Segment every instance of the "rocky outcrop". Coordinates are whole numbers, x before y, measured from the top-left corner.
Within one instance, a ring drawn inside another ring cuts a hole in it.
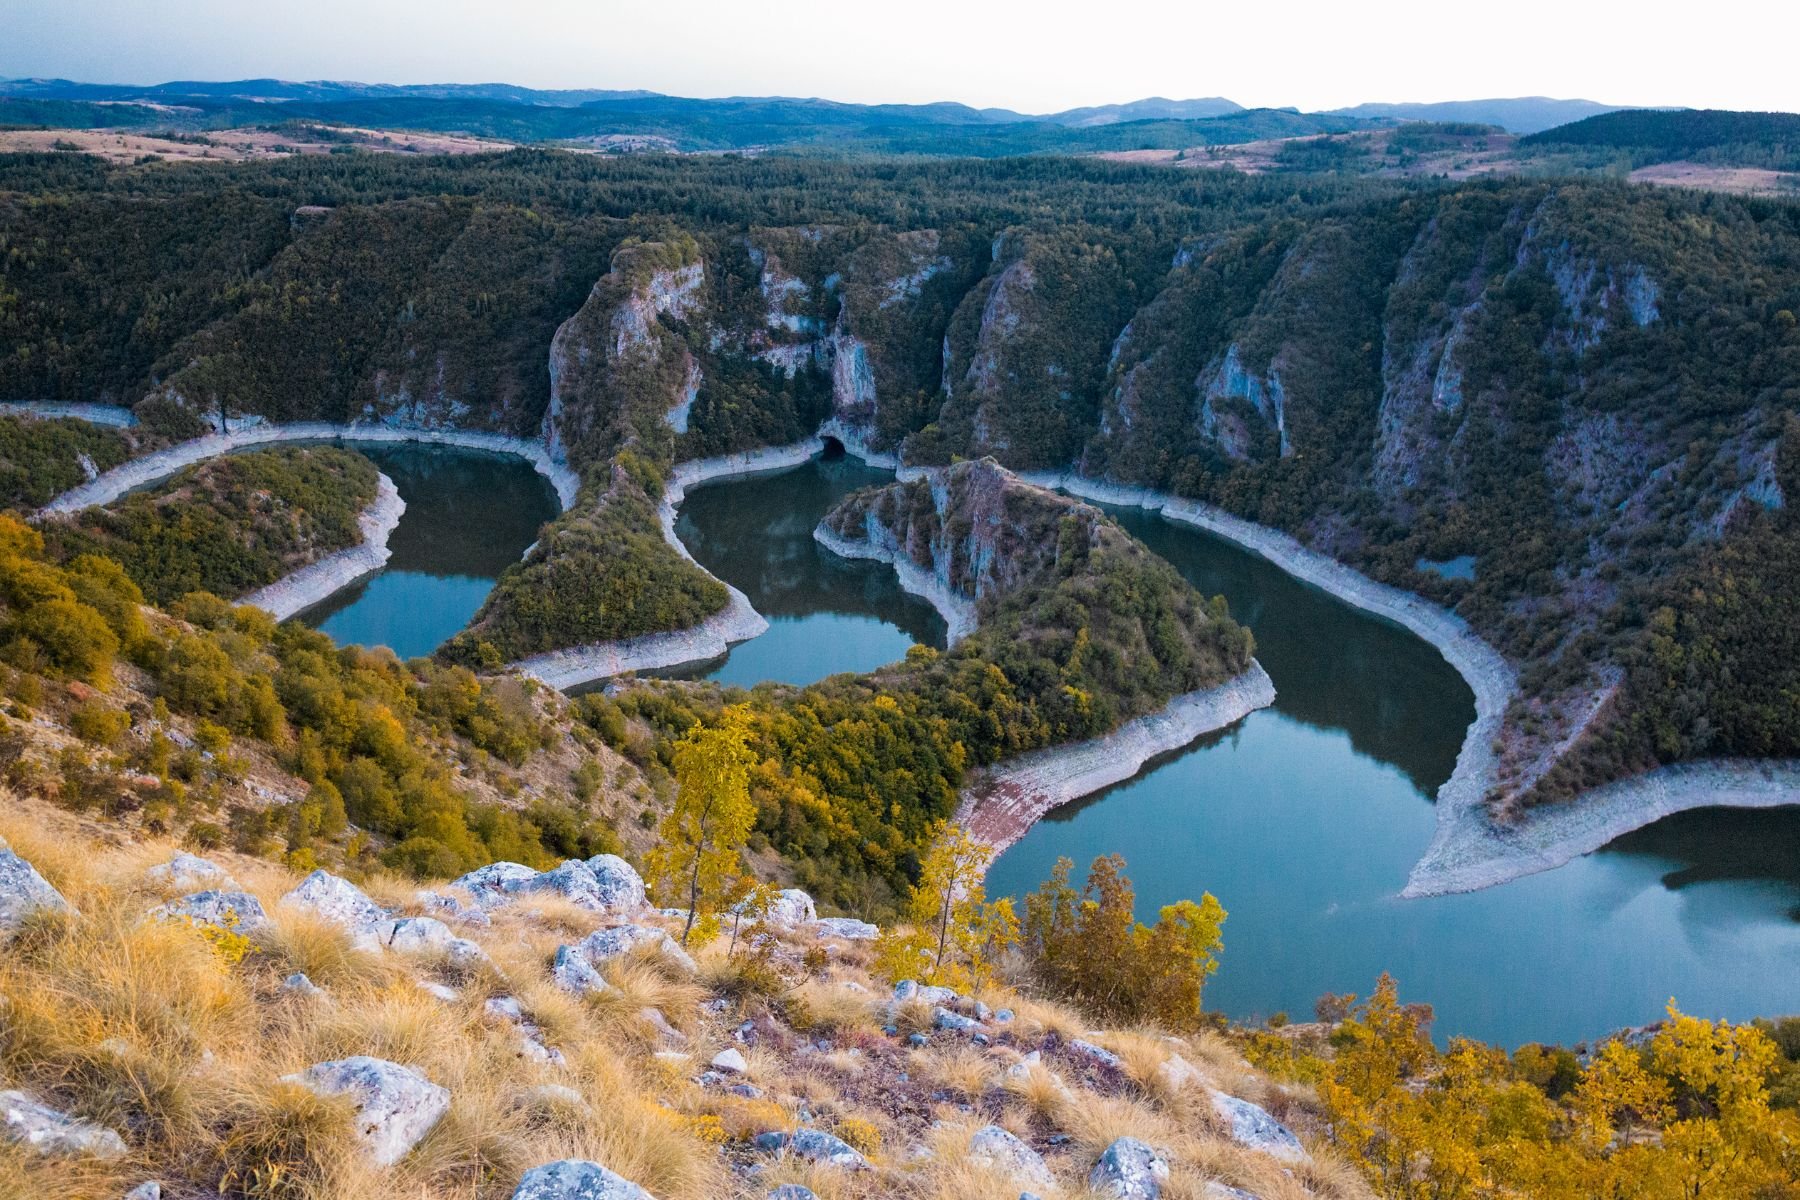
[[[34,914],[42,911],[67,912],[70,907],[62,895],[43,878],[31,864],[8,849],[0,848],[0,937],[12,933]]]
[[[654,1200],[650,1193],[597,1163],[585,1160],[567,1159],[532,1168],[524,1174],[512,1195],[512,1200]]]
[[[299,1084],[321,1096],[346,1096],[356,1109],[355,1130],[375,1164],[388,1167],[400,1161],[434,1128],[450,1108],[451,1094],[411,1067],[367,1056],[356,1056],[342,1060],[319,1063],[298,1074],[284,1077],[282,1081]]]
[[[120,1135],[111,1129],[78,1119],[48,1106],[19,1090],[0,1091],[0,1135],[16,1144],[40,1154],[51,1155],[86,1155],[104,1159],[122,1157],[127,1151],[127,1147]]]
[[[1293,453],[1286,422],[1286,395],[1277,366],[1271,365],[1264,375],[1245,368],[1239,344],[1232,343],[1219,363],[1195,382],[1200,396],[1199,424],[1201,435],[1215,446],[1225,458],[1244,463],[1253,457],[1255,433],[1249,422],[1256,419],[1275,435],[1278,457],[1287,458]]]

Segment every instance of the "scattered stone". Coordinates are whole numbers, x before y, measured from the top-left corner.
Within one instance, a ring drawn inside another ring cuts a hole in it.
[[[727,1048],[713,1057],[709,1063],[712,1068],[737,1074],[747,1073],[748,1065],[742,1053],[735,1048]]]
[[[660,929],[635,925],[620,925],[596,931],[575,945],[590,964],[611,959],[631,952],[641,946],[652,946],[683,969],[691,973],[697,971],[696,964],[674,939]]]
[[[1243,1190],[1231,1187],[1215,1180],[1207,1182],[1201,1194],[1204,1200],[1262,1200],[1258,1196]]]
[[[933,1026],[938,1029],[953,1032],[968,1032],[978,1028],[978,1022],[972,1018],[958,1014],[940,1006],[933,1010]]]
[[[915,1048],[922,1048],[928,1045],[929,1040],[926,1035],[920,1032],[914,1032],[908,1036],[907,1040],[909,1045]]]
[[[125,1194],[123,1200],[162,1200],[162,1189],[159,1181],[152,1180],[141,1184]]]
[[[765,1200],[818,1200],[816,1194],[810,1189],[798,1184],[787,1184],[775,1188],[767,1193]]]
[[[459,1000],[459,996],[457,992],[445,985],[432,981],[421,981],[418,985],[421,990],[446,1003],[453,1003]]]
[[[726,1086],[725,1091],[730,1094],[749,1099],[761,1099],[764,1094],[763,1090],[751,1084],[745,1083],[737,1083]]]
[[[991,1045],[992,1041],[988,1034],[981,1032],[977,1032],[972,1035],[971,1040],[974,1045],[987,1046]]]
[[[381,946],[398,953],[410,955],[443,954],[453,963],[460,965],[487,961],[487,955],[477,943],[457,937],[441,920],[430,917],[409,917],[386,922],[376,927],[378,941]]]
[[[1003,1024],[1012,1022],[1015,1018],[1014,1010],[1010,1008],[1003,1008],[996,1011],[993,1016],[993,1022]]]
[[[525,1173],[512,1196],[512,1200],[655,1200],[644,1189],[596,1163],[577,1159],[567,1159],[536,1167]]]
[[[363,946],[368,939],[368,933],[390,915],[355,885],[320,868],[314,871],[281,899],[280,904],[310,912],[345,929]]]
[[[145,874],[145,880],[152,886],[169,891],[190,893],[208,889],[239,890],[240,886],[227,871],[207,859],[185,852],[178,852],[168,862],[151,867]]]
[[[1207,1086],[1207,1076],[1179,1054],[1175,1054],[1157,1067],[1157,1073],[1163,1084],[1171,1090],[1178,1092],[1190,1086],[1201,1087]]]
[[[315,998],[324,996],[324,989],[313,983],[305,973],[297,972],[286,977],[281,986],[281,991],[306,998]]]
[[[639,1017],[655,1029],[665,1043],[672,1046],[686,1045],[687,1037],[673,1026],[659,1008],[647,1006],[639,1010]]]
[[[1034,1050],[1006,1068],[1001,1073],[1001,1082],[1029,1080],[1035,1068],[1042,1068],[1047,1074],[1055,1091],[1064,1099],[1070,1098],[1072,1094],[1066,1083],[1044,1064],[1041,1052]]]
[[[1304,1161],[1308,1156],[1296,1135],[1259,1106],[1215,1090],[1212,1095],[1215,1111],[1230,1124],[1232,1138],[1240,1144],[1289,1162]]]
[[[1113,1200],[1159,1200],[1170,1174],[1168,1166],[1151,1147],[1135,1138],[1122,1137],[1109,1146],[1096,1163],[1089,1176],[1089,1186],[1101,1195]]]
[[[836,938],[852,941],[860,941],[873,940],[879,936],[880,930],[878,926],[864,921],[848,918],[821,918],[814,922],[813,928],[816,936],[824,938]]]
[[[598,994],[610,990],[611,986],[585,957],[568,945],[561,945],[556,952],[552,969],[553,982],[561,989],[574,995]]]
[[[1123,1064],[1119,1056],[1101,1047],[1080,1039],[1069,1041],[1068,1048],[1071,1053],[1102,1066],[1115,1070],[1122,1069]]]
[[[441,1119],[450,1108],[450,1093],[413,1068],[364,1055],[320,1063],[298,1074],[284,1077],[284,1081],[298,1083],[323,1096],[348,1095],[358,1110],[357,1131],[378,1165],[389,1166],[401,1160]]]
[[[41,909],[68,911],[70,906],[60,893],[45,880],[30,863],[9,850],[0,850],[0,929],[9,932],[17,929],[31,913]]]
[[[916,998],[926,1004],[952,1006],[958,1004],[962,998],[953,989],[938,986],[922,985],[917,989]]]
[[[161,920],[186,920],[195,924],[203,924],[247,935],[266,926],[269,920],[262,905],[255,897],[243,892],[208,890],[185,896],[152,910],[150,917]]]
[[[784,1151],[811,1162],[852,1169],[868,1169],[870,1165],[862,1154],[836,1136],[816,1129],[803,1128],[790,1135],[779,1130],[758,1134],[753,1143],[757,1149],[772,1152]]]
[[[1054,1186],[1054,1178],[1041,1156],[1027,1144],[1007,1130],[995,1125],[989,1125],[972,1134],[968,1151],[970,1162],[1004,1172],[1017,1182],[1030,1185],[1049,1187]]]
[[[0,1132],[10,1141],[46,1155],[89,1155],[101,1158],[114,1158],[126,1154],[127,1148],[121,1136],[112,1130],[71,1116],[46,1106],[21,1091],[0,1091]]]
[[[920,985],[915,981],[909,979],[899,981],[895,984],[892,998],[895,1003],[905,1003],[916,999],[920,990]]]
[[[989,1006],[977,999],[971,1006],[971,1013],[977,1020],[985,1022],[991,1019],[993,1013]]]

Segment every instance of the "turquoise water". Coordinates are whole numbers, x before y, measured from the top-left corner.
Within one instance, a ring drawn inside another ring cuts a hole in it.
[[[1294,581],[1262,560],[1199,532],[1132,509],[1113,515],[1208,594],[1222,593],[1257,636],[1259,657],[1279,689],[1275,706],[1151,764],[1133,780],[1049,815],[993,866],[990,891],[1017,895],[1035,888],[1062,855],[1077,862],[1077,878],[1096,854],[1124,854],[1146,920],[1163,904],[1210,889],[1230,909],[1222,967],[1207,991],[1208,1006],[1245,1019],[1284,1011],[1303,1019],[1324,991],[1367,993],[1383,970],[1394,973],[1405,997],[1435,1005],[1439,1037],[1461,1034],[1509,1044],[1533,1040],[1573,1042],[1657,1018],[1671,995],[1698,1014],[1738,1018],[1800,1009],[1800,812],[1701,811],[1658,823],[1566,867],[1472,895],[1403,901],[1396,896],[1433,830],[1432,796],[1451,770],[1474,708],[1468,688],[1429,644]],[[691,674],[747,685],[767,678],[802,684],[835,670],[864,670],[899,656],[911,639],[942,644],[942,623],[920,602],[899,592],[888,567],[840,561],[812,543],[809,532],[835,495],[888,476],[838,459],[779,475],[721,483],[695,492],[681,510],[677,531],[703,565],[746,591],[775,628]]]
[[[384,569],[296,616],[341,643],[388,647],[403,659],[427,655],[469,623],[503,569],[519,560],[542,526],[559,512],[553,489],[527,462],[514,456],[459,448],[417,444],[351,443],[344,443],[370,458],[393,480],[407,508],[389,541],[392,556]]]
[[[900,659],[914,643],[945,645],[945,624],[927,603],[900,590],[889,565],[843,559],[819,546],[811,535],[818,522],[838,500],[858,488],[892,482],[893,472],[872,469],[838,453],[787,471],[704,486],[689,493],[677,516],[676,533],[698,562],[720,578],[740,588],[772,627],[764,635],[735,646],[720,660],[659,673],[666,677],[709,680],[747,688],[765,680],[803,686],[840,672],[866,672]]]

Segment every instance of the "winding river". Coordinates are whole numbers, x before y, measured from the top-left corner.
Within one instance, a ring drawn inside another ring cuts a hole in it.
[[[544,524],[559,512],[554,489],[527,461],[514,455],[419,443],[372,443],[350,440],[342,443],[368,457],[394,482],[407,507],[388,542],[392,555],[385,567],[298,614],[297,618],[322,630],[340,643],[387,646],[403,659],[429,654],[469,623],[504,568],[518,561]]]
[[[1061,855],[1084,867],[1098,853],[1124,854],[1144,918],[1175,899],[1210,890],[1230,909],[1222,969],[1208,988],[1208,1005],[1242,1019],[1284,1012],[1303,1020],[1324,991],[1367,993],[1383,969],[1396,975],[1405,997],[1434,1005],[1439,1036],[1466,1035],[1511,1045],[1529,1041],[1573,1042],[1656,1019],[1670,996],[1695,1013],[1736,1018],[1800,1010],[1800,810],[1701,810],[1659,822],[1565,867],[1480,892],[1411,901],[1396,896],[1433,832],[1432,796],[1450,773],[1474,708],[1467,686],[1429,644],[1295,581],[1261,559],[1193,529],[1132,508],[1112,515],[1208,594],[1223,593],[1258,638],[1258,655],[1277,685],[1276,705],[1150,765],[1133,780],[1051,814],[997,861],[989,891],[1017,895],[1035,888]],[[772,630],[685,674],[747,686],[765,678],[796,684],[897,659],[913,639],[942,644],[942,623],[875,564],[843,562],[813,545],[809,530],[838,494],[892,476],[840,459],[698,488],[682,506],[676,530],[700,563],[747,593]]]

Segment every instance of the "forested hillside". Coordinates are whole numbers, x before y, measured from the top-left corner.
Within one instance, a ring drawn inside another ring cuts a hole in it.
[[[1800,409],[1800,217],[1792,206],[1579,181],[1422,185],[1301,175],[1255,178],[1056,160],[912,163],[588,158],[523,151],[425,162],[347,156],[203,170],[122,167],[46,155],[0,158],[0,399],[122,399],[173,428],[219,408],[277,416],[370,417],[547,434],[584,476],[583,498],[497,592],[458,656],[491,664],[538,649],[682,626],[723,600],[660,540],[653,507],[673,462],[800,437],[830,415],[847,438],[924,463],[986,453],[1013,467],[1061,467],[1192,496],[1289,532],[1369,573],[1455,607],[1524,672],[1504,742],[1502,793],[1546,800],[1619,773],[1686,757],[1800,754],[1780,708],[1795,686],[1793,656],[1760,653],[1762,630],[1788,625],[1790,417]],[[1567,766],[1540,782],[1562,737],[1586,730]],[[1472,556],[1473,579],[1444,577],[1431,563]]]
[[[1617,148],[1631,152],[1637,162],[1656,162],[1676,159],[1790,170],[1800,167],[1800,114],[1777,112],[1745,112],[1718,110],[1629,110],[1602,114],[1532,134],[1521,141],[1528,147],[1572,146]]]

